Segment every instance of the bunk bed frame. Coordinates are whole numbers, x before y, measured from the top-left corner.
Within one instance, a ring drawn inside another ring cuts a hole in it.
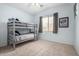
[[[37,24],[30,24],[26,23],[13,20],[14,21],[10,21],[7,23],[8,33],[8,44],[11,45],[11,43],[14,49],[16,46],[16,44],[24,42],[30,40],[37,40],[38,38]],[[15,34],[16,30],[18,30],[21,29],[29,30],[29,31],[33,30],[33,32],[30,32],[26,34],[22,34],[17,36],[16,33]],[[32,36],[32,38],[28,39],[30,38],[26,38],[31,34]],[[24,36],[24,39],[20,40],[21,39],[20,36],[21,37]],[[17,37],[19,37],[19,40],[20,41],[17,41]],[[28,35],[27,37],[25,36]],[[34,36],[34,37],[33,38],[33,36]]]

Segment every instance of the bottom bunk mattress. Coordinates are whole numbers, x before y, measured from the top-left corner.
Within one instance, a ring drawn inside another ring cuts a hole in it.
[[[32,33],[30,34],[28,34],[16,36],[16,41],[20,41],[25,40],[25,41],[34,39],[34,34]]]

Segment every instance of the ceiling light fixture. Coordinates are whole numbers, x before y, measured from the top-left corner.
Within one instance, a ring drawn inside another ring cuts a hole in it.
[[[32,6],[37,7],[43,7],[43,5],[39,3],[32,3]]]

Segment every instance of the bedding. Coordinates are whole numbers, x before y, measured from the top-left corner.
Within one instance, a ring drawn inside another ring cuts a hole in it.
[[[20,30],[22,29],[17,29],[15,32],[15,36],[23,35],[28,34],[30,33],[29,29],[24,29]]]
[[[22,35],[18,32],[20,31],[15,31],[15,36],[17,36]]]
[[[29,40],[34,39],[34,34],[32,33],[30,34],[28,34],[16,36],[16,41],[25,40]]]

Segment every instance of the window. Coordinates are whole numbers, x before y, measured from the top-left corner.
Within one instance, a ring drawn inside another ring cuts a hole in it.
[[[41,15],[40,19],[39,26],[39,31],[40,33],[45,32],[50,32],[57,33],[58,31],[58,13],[57,12],[55,13],[51,16],[47,16],[43,17]]]
[[[53,32],[53,16],[49,16],[49,29],[48,27],[49,31],[49,32]]]
[[[45,16],[47,17],[42,17],[42,28],[43,32],[52,32],[53,30],[53,16]]]
[[[42,28],[43,32],[47,32],[48,30],[48,17],[43,17],[42,20]]]

